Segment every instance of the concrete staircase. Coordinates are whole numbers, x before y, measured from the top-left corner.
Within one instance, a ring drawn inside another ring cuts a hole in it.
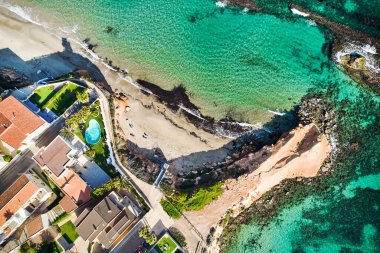
[[[46,213],[49,221],[50,221],[51,224],[58,216],[59,216],[65,212],[60,205],[58,205],[56,206],[48,212]]]

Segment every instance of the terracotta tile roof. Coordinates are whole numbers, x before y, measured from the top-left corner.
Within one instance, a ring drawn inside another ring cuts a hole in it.
[[[10,127],[3,132],[0,136],[0,139],[9,145],[16,149],[18,149],[22,144],[23,140],[27,138],[27,135],[26,135],[21,131],[16,126],[12,124],[11,127]]]
[[[34,158],[41,167],[46,165],[55,175],[55,176],[59,176],[65,169],[65,164],[71,159],[67,155],[72,149],[68,146],[64,140],[58,136],[45,148],[41,149],[34,157]]]
[[[69,168],[65,170],[64,174],[59,177],[57,177],[53,174],[50,175],[50,177],[63,191],[65,193],[75,202],[78,206],[84,203],[85,203],[91,199],[90,192],[91,194],[91,189],[81,177],[77,174],[71,169]]]
[[[1,134],[11,125],[11,121],[6,118],[1,112],[0,115],[0,134]]]
[[[0,210],[19,192],[29,181],[27,177],[23,175],[23,176],[20,177],[0,196]]]
[[[73,201],[66,193],[65,195],[59,203],[60,205],[64,210],[64,211],[68,213],[74,210],[78,207]]]
[[[38,187],[24,176],[22,176],[14,182],[0,197],[1,202],[0,215],[0,227],[15,213],[32,197],[34,193],[38,191]]]
[[[0,140],[4,141],[9,145],[16,149],[20,147],[23,141],[27,136],[29,134],[33,133],[37,129],[44,124],[44,121],[36,115],[15,98],[12,96],[10,96],[4,100],[0,102],[0,125]]]
[[[0,102],[0,112],[3,114],[24,133],[31,133],[44,124],[44,121],[36,115],[20,102],[13,96],[9,96],[9,97]]]
[[[34,235],[40,231],[44,228],[42,221],[42,219],[41,215],[40,215],[29,222],[26,226],[26,232],[28,237],[30,237]]]

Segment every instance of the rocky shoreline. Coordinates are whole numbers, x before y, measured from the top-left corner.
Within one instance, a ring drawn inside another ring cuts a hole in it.
[[[328,39],[326,44],[323,49],[328,55],[330,59],[334,61],[336,65],[340,66],[348,75],[358,83],[380,94],[380,54],[376,53],[380,50],[380,38],[354,29],[348,26],[330,20],[320,14],[311,11],[301,6],[293,4],[288,4],[288,9],[295,9],[303,13],[307,14],[307,18],[313,21],[321,27],[326,29],[326,31],[331,39]],[[347,51],[346,54],[361,54],[356,49],[344,50],[354,46],[357,47],[371,47],[375,49],[375,51],[371,56],[372,66],[378,67],[376,69],[369,67],[359,69],[343,63],[337,56],[342,51]],[[257,5],[254,0],[227,0],[228,6],[243,8],[250,11],[270,14],[278,16],[291,18],[295,16],[292,12],[285,14],[279,14],[268,9],[260,8]]]
[[[267,158],[270,156],[270,152],[263,149],[263,147],[273,145],[285,134],[292,130],[299,124],[298,111],[298,107],[295,107],[293,110],[282,116],[277,115],[260,129],[249,132],[232,141],[233,148],[228,156],[222,162],[210,162],[205,164],[186,173],[180,172],[174,172],[173,174],[169,174],[164,181],[164,183],[171,185],[175,188],[183,190],[201,186],[205,186],[212,185],[218,182],[226,180],[230,178],[236,178],[253,170],[255,166],[248,168],[245,166],[239,166],[237,162],[250,154],[255,153],[255,157],[250,157],[249,163],[258,166]]]
[[[208,239],[208,243],[216,242],[221,252],[227,252],[227,248],[231,243],[242,225],[249,224],[254,220],[258,226],[263,227],[269,223],[282,209],[303,199],[307,196],[318,194],[318,191],[325,191],[328,186],[325,182],[328,177],[334,172],[334,165],[340,149],[333,145],[333,149],[329,156],[324,162],[319,171],[316,177],[305,178],[301,177],[293,179],[288,179],[284,180],[279,184],[263,195],[248,208],[240,211],[238,215],[233,217],[231,212],[226,214],[220,221],[218,225],[223,229],[222,233],[220,237],[215,238],[215,229],[211,229]],[[332,142],[337,134],[338,129],[335,120],[335,113],[329,103],[324,102],[319,94],[310,93],[303,98],[298,113],[301,126],[313,123],[317,125],[320,131],[328,137]]]

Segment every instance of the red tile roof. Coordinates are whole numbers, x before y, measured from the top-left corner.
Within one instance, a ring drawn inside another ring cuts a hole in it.
[[[6,118],[1,112],[0,115],[0,134],[1,134],[12,124],[11,121]]]
[[[20,147],[23,141],[27,135],[33,133],[37,129],[44,124],[44,121],[36,115],[15,98],[13,96],[9,96],[9,97],[0,102],[0,121],[2,125],[0,128],[0,140],[4,141],[9,145],[16,149]],[[2,124],[9,125],[6,127]]]
[[[38,191],[38,187],[24,176],[22,176],[14,182],[0,197],[0,227],[14,214],[34,195],[34,193]]]
[[[64,171],[65,167],[64,167],[70,159],[67,155],[72,149],[70,148],[62,138],[58,136],[45,148],[42,149],[33,157],[41,167],[46,165],[57,177]]]
[[[78,207],[70,197],[66,194],[65,195],[59,203],[60,205],[64,210],[64,211],[68,213],[74,210]]]
[[[0,139],[9,145],[16,149],[20,147],[22,144],[22,143],[27,137],[19,128],[14,125],[13,125],[10,127],[0,135]]]
[[[63,190],[63,192],[67,194],[78,206],[90,200],[91,199],[90,192],[91,194],[91,189],[82,178],[71,169],[69,167],[64,173],[64,174],[59,177],[57,177],[53,174],[50,175],[50,177],[57,185],[59,187]]]

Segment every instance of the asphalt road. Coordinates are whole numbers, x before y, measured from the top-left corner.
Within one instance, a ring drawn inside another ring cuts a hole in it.
[[[0,174],[0,195],[14,182],[23,174],[30,169],[34,167],[38,166],[32,158],[33,154],[28,148],[27,150],[23,151],[18,159],[12,161],[3,170]],[[64,123],[64,120],[60,118],[49,127],[36,141],[36,146],[40,148],[49,144],[59,133],[59,131],[62,127]]]

